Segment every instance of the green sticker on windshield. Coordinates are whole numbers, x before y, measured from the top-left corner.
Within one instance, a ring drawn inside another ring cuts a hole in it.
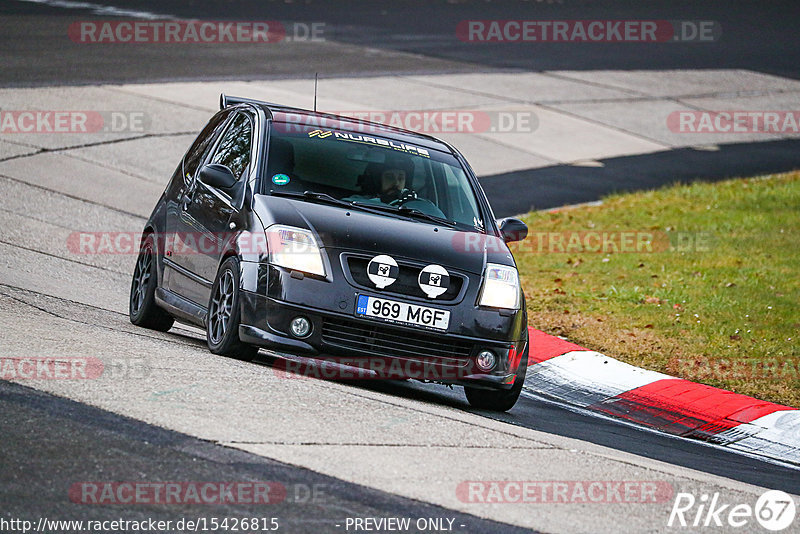
[[[289,183],[290,182],[290,178],[288,175],[284,174],[275,174],[272,178],[272,180],[273,184],[278,185],[285,185]]]

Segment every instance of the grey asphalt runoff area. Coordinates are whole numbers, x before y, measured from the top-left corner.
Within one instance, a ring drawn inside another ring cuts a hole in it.
[[[0,141],[0,358],[75,357],[99,359],[110,371],[93,380],[17,380],[18,384],[0,383],[1,518],[53,514],[50,520],[107,517],[247,516],[253,509],[239,506],[196,509],[76,505],[68,500],[69,487],[84,481],[270,480],[291,485],[325,483],[332,497],[323,503],[287,502],[265,513],[278,515],[288,531],[338,532],[337,517],[457,517],[466,532],[511,531],[516,527],[551,532],[665,532],[675,497],[647,503],[486,503],[464,500],[458,485],[468,481],[650,481],[698,496],[719,494],[722,503],[753,505],[767,487],[800,494],[797,470],[580,414],[527,396],[507,414],[499,416],[468,409],[461,391],[414,383],[361,385],[288,376],[272,366],[275,356],[265,353],[253,364],[210,355],[198,330],[178,325],[166,335],[133,327],[127,320],[127,297],[135,253],[110,254],[74,247],[81,232],[138,232],[183,152],[216,107],[220,91],[307,107],[312,103],[314,69],[321,73],[319,107],[330,111],[521,112],[537,119],[532,131],[444,133],[473,163],[499,215],[590,200],[612,190],[649,188],[678,179],[710,179],[798,167],[797,134],[674,134],[667,125],[668,114],[680,110],[795,110],[799,94],[796,47],[788,46],[794,3],[776,2],[772,12],[738,2],[714,8],[693,3],[608,3],[604,12],[586,2],[538,3],[475,2],[393,5],[374,3],[269,3],[268,15],[252,3],[199,3],[108,1],[102,5],[174,16],[328,21],[336,38],[320,43],[288,43],[272,48],[126,45],[97,47],[71,42],[64,34],[74,20],[107,18],[98,4],[7,2],[1,6],[0,110],[85,110],[126,125],[82,133],[2,133]],[[725,39],[717,43],[645,45],[558,45],[548,48],[461,44],[453,39],[454,24],[468,18],[656,18],[721,20]]]

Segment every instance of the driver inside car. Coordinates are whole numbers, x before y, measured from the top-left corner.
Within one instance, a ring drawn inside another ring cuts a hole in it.
[[[368,164],[363,174],[359,176],[358,182],[362,194],[351,196],[343,200],[352,201],[379,201],[385,204],[391,204],[406,198],[416,198],[416,194],[405,186],[413,175],[413,161],[396,159],[385,163],[379,163],[373,162]]]
[[[406,174],[405,170],[398,168],[388,168],[381,173],[381,190],[380,197],[383,202],[389,203],[400,198],[401,192],[405,189],[406,179]]]

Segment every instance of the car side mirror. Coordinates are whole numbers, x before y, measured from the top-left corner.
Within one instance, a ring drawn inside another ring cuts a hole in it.
[[[209,186],[221,189],[229,189],[236,184],[237,180],[230,169],[227,166],[219,164],[209,164],[202,167],[199,173],[199,177],[201,181]]]
[[[528,234],[528,226],[522,221],[515,218],[505,218],[497,221],[499,229],[503,238],[506,243],[520,241],[524,240]]]

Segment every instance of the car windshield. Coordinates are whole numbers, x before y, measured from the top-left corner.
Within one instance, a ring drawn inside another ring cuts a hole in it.
[[[363,133],[309,128],[287,123],[272,122],[264,193],[281,194],[300,194],[307,191],[332,197],[358,207],[372,208],[377,213],[418,218],[435,224],[438,219],[462,230],[483,232],[485,228],[474,192],[462,166],[451,154],[381,136],[379,132]],[[320,195],[301,196],[309,201],[320,200]]]

